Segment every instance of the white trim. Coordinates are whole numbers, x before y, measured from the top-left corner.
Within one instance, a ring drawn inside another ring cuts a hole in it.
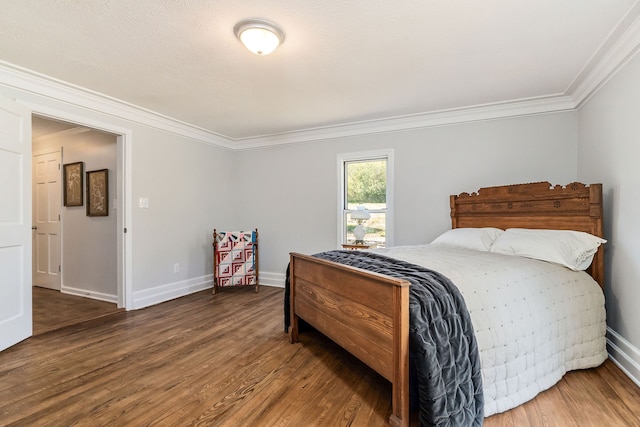
[[[6,62],[0,60],[0,85],[54,99],[72,106],[82,107],[108,115],[166,131],[202,142],[228,149],[240,150],[303,142],[309,142],[358,135],[377,134],[412,129],[517,116],[572,110],[576,107],[571,97],[561,94],[522,99],[387,118],[349,123],[246,138],[231,138],[169,117],[134,105]]]
[[[117,303],[118,299],[117,295],[108,294],[76,288],[61,285],[61,293],[89,298],[97,300],[104,301],[112,303]]]
[[[387,207],[386,211],[385,238],[385,243],[387,247],[393,246],[394,222],[394,195],[394,149],[382,149],[380,150],[374,150],[337,154],[337,164],[338,184],[340,188],[338,189],[337,214],[338,221],[336,247],[340,248],[343,241],[343,232],[345,228],[343,204],[344,198],[344,163],[348,161],[369,160],[387,158],[387,174],[386,201]]]
[[[133,309],[140,309],[194,293],[213,287],[213,274],[209,274],[204,276],[166,284],[158,286],[148,289],[134,292],[133,297]]]
[[[615,33],[624,27],[625,21],[634,19],[627,29],[599,59],[595,55],[591,61],[597,61],[593,66],[588,63],[565,92],[536,97],[511,100],[415,114],[347,123],[244,138],[232,138],[164,115],[85,88],[56,79],[4,61],[0,61],[0,85],[48,97],[73,106],[78,106],[173,133],[202,142],[233,150],[241,150],[346,137],[356,135],[368,135],[453,124],[564,111],[577,110],[592,96],[640,50],[640,17],[637,17],[640,4],[637,0],[610,35],[615,39]],[[603,42],[602,49],[607,49],[607,45]]]
[[[576,108],[580,108],[594,95],[620,70],[640,51],[640,16],[635,20],[613,46],[593,68],[580,84],[572,91],[571,95]],[[640,4],[637,1],[634,8],[640,8]]]
[[[394,162],[395,164],[394,155],[394,149],[388,149],[387,174],[387,178],[386,201],[387,205],[385,237],[386,247],[394,246],[395,234],[394,230],[395,218],[394,212],[395,210],[395,200],[394,195],[395,183]]]
[[[118,243],[118,274],[117,278],[118,296],[117,304],[119,309],[123,307],[128,310],[133,309],[133,276],[132,269],[133,261],[132,250],[133,234],[131,228],[133,213],[132,188],[132,160],[133,130],[106,122],[88,118],[84,116],[30,102],[19,100],[17,102],[30,108],[34,114],[47,118],[69,122],[90,128],[104,131],[118,135],[117,140],[118,171],[117,176],[118,193],[117,206],[117,231],[122,238]],[[123,232],[127,227],[127,233]]]
[[[13,88],[51,98],[70,105],[82,107],[105,114],[166,131],[199,141],[227,148],[233,148],[232,139],[172,118],[85,88],[80,87],[12,64],[4,61],[0,61],[0,85]]]
[[[626,340],[612,329],[607,326],[607,349],[609,354],[609,358],[637,385],[640,387],[640,350]]]
[[[268,286],[272,287],[285,288],[285,283],[286,277],[284,273],[262,272],[261,270],[259,273],[259,286]]]
[[[181,297],[194,293],[213,288],[213,274],[209,274],[204,276],[166,284],[140,291],[136,291],[133,296],[133,309],[140,309]],[[267,286],[271,287],[284,288],[285,279],[285,275],[281,273],[260,272],[260,286]]]
[[[282,284],[277,284],[261,283],[260,286],[261,287],[263,286],[268,287],[284,289],[285,288],[285,284],[283,280]]]
[[[462,123],[536,114],[574,110],[575,106],[570,96],[558,94],[553,96],[516,100],[452,109],[395,117],[349,123],[340,125],[321,127],[297,131],[245,138],[234,139],[233,148],[238,149],[248,149],[304,142],[309,142],[360,135],[378,134],[406,130]]]
[[[0,85],[51,98],[72,106],[77,106],[129,121],[160,129],[198,141],[233,150],[241,150],[287,144],[339,138],[357,135],[369,135],[421,128],[536,114],[575,110],[577,102],[582,102],[585,95],[580,95],[580,91],[588,84],[597,88],[598,79],[607,78],[607,73],[602,74],[598,69],[621,67],[619,54],[608,54],[604,57],[609,61],[602,61],[596,66],[596,70],[576,89],[577,95],[557,94],[456,108],[395,117],[355,122],[245,138],[231,138],[169,117],[99,93],[46,76],[0,60]],[[634,31],[628,31],[623,38],[619,51],[635,49],[640,42]]]
[[[133,234],[132,226],[133,222],[133,213],[132,168],[133,162],[132,158],[133,142],[131,131],[125,131],[119,135],[117,139],[118,153],[118,170],[122,170],[122,173],[118,175],[119,182],[117,183],[121,196],[118,198],[117,207],[119,211],[124,213],[117,216],[117,231],[121,237],[118,241],[119,252],[118,263],[118,288],[124,291],[118,293],[118,307],[125,307],[127,310],[133,307]]]

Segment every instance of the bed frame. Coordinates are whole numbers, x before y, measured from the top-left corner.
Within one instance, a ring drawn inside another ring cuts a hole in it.
[[[301,318],[362,361],[392,383],[392,413],[389,420],[391,426],[409,426],[409,282],[297,253],[291,253],[290,268],[290,312],[291,318],[290,343],[298,342],[298,319]],[[565,186],[553,186],[547,182],[483,188],[472,194],[465,193],[450,196],[452,228],[475,227],[562,229],[582,231],[602,237],[602,184],[572,183]],[[601,245],[588,271],[602,287],[604,283],[604,253]]]

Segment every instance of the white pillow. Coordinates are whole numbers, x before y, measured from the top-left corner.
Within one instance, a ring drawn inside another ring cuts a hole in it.
[[[600,238],[584,232],[565,230],[523,229],[513,228],[507,230],[498,237],[491,248],[490,252],[527,257],[560,264],[576,271],[584,270],[588,268],[592,261],[593,257],[601,244],[606,243],[606,240]]]
[[[459,247],[481,251],[489,251],[493,243],[499,235],[503,233],[504,231],[498,228],[456,228],[447,231],[432,241],[432,244],[439,245],[443,245]]]

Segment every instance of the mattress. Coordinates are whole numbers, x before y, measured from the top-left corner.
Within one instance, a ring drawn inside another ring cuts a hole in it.
[[[603,292],[599,286],[587,273],[572,271],[560,265],[527,258],[434,245],[419,245],[377,249],[372,251],[438,271],[449,278],[459,289],[469,310],[480,353],[485,404],[484,415],[488,416],[511,409],[529,400],[558,382],[567,371],[595,367],[603,363],[607,356],[605,339],[606,321]]]

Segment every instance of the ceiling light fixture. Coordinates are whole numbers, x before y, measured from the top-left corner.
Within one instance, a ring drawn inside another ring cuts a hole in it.
[[[274,24],[268,21],[259,19],[251,19],[242,21],[235,25],[234,32],[237,38],[246,46],[248,50],[258,55],[266,55],[274,51],[284,40],[284,33]]]

